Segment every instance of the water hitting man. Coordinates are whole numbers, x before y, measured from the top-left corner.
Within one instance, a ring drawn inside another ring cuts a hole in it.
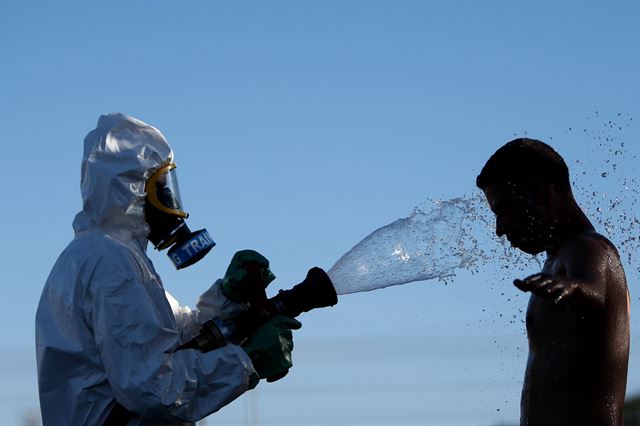
[[[617,250],[611,242],[596,231],[573,197],[567,167],[561,156],[545,143],[530,139],[516,139],[501,147],[487,162],[477,179],[477,186],[482,189],[496,218],[496,234],[507,238],[513,247],[530,254],[546,253],[546,260],[541,272],[522,279],[515,279],[514,284],[519,290],[531,293],[526,318],[529,352],[521,399],[521,426],[622,426],[629,353],[629,297],[625,275]]]

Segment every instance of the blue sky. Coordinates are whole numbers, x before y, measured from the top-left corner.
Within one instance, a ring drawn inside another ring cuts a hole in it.
[[[0,422],[15,424],[27,408],[36,406],[33,322],[40,291],[54,260],[72,237],[71,221],[80,208],[79,173],[83,139],[102,113],[119,111],[139,118],[161,129],[176,152],[183,201],[190,212],[190,228],[206,227],[219,244],[203,262],[176,273],[163,254],[149,253],[169,290],[183,303],[193,305],[199,293],[222,274],[235,250],[253,248],[267,255],[278,278],[272,291],[300,282],[310,266],[328,267],[372,230],[408,214],[421,201],[474,194],[475,177],[487,158],[508,139],[525,135],[549,142],[563,154],[572,169],[578,159],[586,173],[575,176],[578,186],[607,194],[619,191],[622,178],[638,178],[640,103],[640,6],[635,2],[562,1],[558,2],[435,2],[4,2],[0,7],[0,153],[5,160],[0,185],[0,261],[2,329],[1,381]],[[292,424],[367,424],[366,418],[393,419],[402,413],[405,424],[483,424],[517,420],[520,381],[527,353],[522,320],[527,298],[512,287],[509,273],[489,265],[477,275],[461,274],[451,283],[425,282],[343,297],[335,308],[303,315],[303,329],[296,334],[295,369],[282,382],[266,385],[209,419],[210,424],[266,424],[287,409]],[[615,178],[601,179],[599,173],[609,156],[594,134],[627,143]],[[637,353],[640,303],[637,266],[626,264],[632,298],[633,345]],[[640,363],[631,362],[629,392],[640,392]],[[624,123],[621,130],[602,127],[609,119]],[[630,207],[639,193],[623,191]],[[321,410],[321,404],[332,406],[332,419]]]

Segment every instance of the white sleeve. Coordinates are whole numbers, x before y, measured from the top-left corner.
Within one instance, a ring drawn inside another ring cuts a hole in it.
[[[106,374],[116,399],[127,409],[144,417],[170,416],[187,421],[196,421],[220,409],[247,390],[256,386],[258,378],[246,353],[239,347],[231,344],[205,354],[195,350],[186,350],[168,353],[179,344],[179,332],[163,289],[156,280],[144,280],[134,259],[123,254],[104,262],[93,275],[92,283],[91,318],[95,339]]]
[[[170,293],[165,290],[165,296],[170,305],[176,320],[177,326],[180,331],[182,341],[187,340],[196,335],[199,331],[202,324],[212,318],[226,319],[234,317],[248,309],[248,304],[232,302],[224,296],[221,290],[221,285],[222,280],[218,279],[214,284],[199,297],[196,305],[196,309],[192,309],[188,306],[180,304]]]
[[[226,319],[234,317],[247,310],[250,306],[246,303],[237,303],[230,300],[222,293],[222,280],[218,279],[211,287],[200,296],[196,304],[197,310],[197,320],[203,322],[214,317],[222,319]]]

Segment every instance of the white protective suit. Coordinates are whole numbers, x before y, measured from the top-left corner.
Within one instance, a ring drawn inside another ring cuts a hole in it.
[[[240,347],[231,344],[206,354],[193,350],[164,353],[196,334],[201,323],[215,316],[223,319],[238,313],[247,307],[230,301],[221,294],[218,281],[199,299],[196,310],[181,306],[167,292],[146,253],[148,228],[144,219],[145,180],[160,166],[172,160],[173,154],[164,137],[158,130],[138,120],[119,114],[109,114],[100,117],[97,128],[88,134],[84,142],[81,184],[83,209],[74,220],[75,237],[57,260],[45,285],[36,315],[36,341],[40,402],[44,425],[101,425],[117,401],[135,415],[128,425],[150,424],[159,425],[194,422],[220,409],[247,390],[256,386],[258,378],[250,359]]]

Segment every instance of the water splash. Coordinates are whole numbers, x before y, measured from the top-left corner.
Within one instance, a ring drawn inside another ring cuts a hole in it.
[[[417,206],[409,217],[400,219],[373,232],[338,260],[328,273],[336,287],[338,294],[343,294],[370,290],[422,280],[451,277],[457,268],[472,268],[478,260],[477,243],[474,236],[469,233],[465,224],[473,218],[474,210],[473,200],[461,198],[437,202],[431,211]]]
[[[509,249],[509,243],[503,238],[497,239],[493,235],[493,218],[480,192],[470,197],[432,201],[430,205],[424,204],[415,208],[411,214],[373,232],[340,258],[328,272],[339,294],[345,294],[366,291],[418,281],[436,279],[447,282],[451,280],[459,269],[477,272],[479,266],[489,260],[507,269],[512,268],[514,264],[528,264],[532,261],[538,264],[537,259]],[[524,256],[528,261],[522,262]]]
[[[512,248],[506,239],[494,237],[494,218],[481,194],[478,190],[472,197],[433,201],[431,205],[419,205],[408,217],[400,219],[373,232],[340,258],[328,272],[339,294],[367,291],[418,281],[437,279],[449,282],[458,270],[477,272],[479,267],[488,262],[513,278],[515,272],[534,272],[542,267],[542,256],[531,256]],[[637,178],[637,157],[627,151],[624,141],[634,138],[622,132],[631,127],[632,117],[619,114],[617,120],[606,120],[602,128],[585,127],[577,141],[572,127],[563,137],[564,142],[558,143],[551,137],[549,141],[567,161],[573,181],[574,193],[587,216],[593,220],[597,231],[603,233],[619,248],[623,261],[632,266],[635,277],[640,273],[640,263],[637,258],[640,248],[638,209],[639,192]],[[606,186],[598,178],[607,181]]]
[[[629,278],[637,280],[640,273],[640,262],[638,258],[640,251],[640,217],[639,160],[637,155],[638,139],[638,130],[631,115],[627,113],[618,113],[612,119],[604,118],[596,110],[592,115],[588,116],[581,132],[570,129],[563,137],[563,144],[558,149],[569,165],[576,199],[598,231],[611,240],[618,248]],[[630,147],[636,148],[635,153]]]

